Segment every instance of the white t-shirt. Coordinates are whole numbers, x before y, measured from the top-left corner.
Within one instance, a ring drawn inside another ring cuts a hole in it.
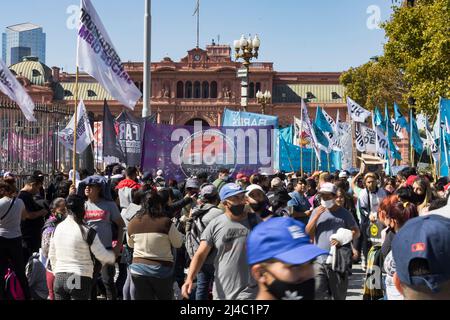
[[[4,197],[0,199],[0,237],[10,239],[14,239],[22,236],[21,229],[21,221],[22,211],[24,210],[25,206],[22,200],[17,198],[16,199],[9,212],[3,220],[2,217],[6,214],[12,203],[13,199],[8,197]]]

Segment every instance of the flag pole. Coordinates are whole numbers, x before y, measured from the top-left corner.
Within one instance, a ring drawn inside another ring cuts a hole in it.
[[[142,117],[145,118],[151,116],[152,112],[151,107],[151,0],[145,0],[145,5],[144,28],[144,79],[143,98],[143,102]]]
[[[386,122],[385,126],[385,130],[388,141],[387,145],[388,151],[388,158],[387,156],[388,166],[389,170],[392,171],[391,168],[391,164],[390,159],[391,155],[390,144],[390,139],[394,138],[392,137],[390,137],[389,128],[389,122],[390,118],[388,114],[388,110],[387,103],[385,103],[385,114],[386,112],[385,118],[385,122]],[[390,176],[390,173],[392,172],[387,172],[387,175]]]
[[[79,71],[79,67],[77,65],[76,72],[75,91],[75,95],[74,118],[74,122],[73,149],[73,157],[72,161],[73,171],[73,186],[76,186],[76,158],[77,152],[76,154],[77,138],[78,117],[78,96],[79,92],[78,91]]]
[[[410,104],[409,108],[410,114],[410,130],[409,135],[410,145],[410,149],[411,155],[410,153],[411,161],[411,167],[414,167],[415,163],[414,158],[414,151],[412,138],[413,126],[413,116],[412,107]]]
[[[303,161],[303,147],[302,143],[303,127],[303,118],[304,120],[303,114],[304,110],[303,109],[304,103],[303,103],[301,105],[301,115],[300,132],[299,138],[300,140],[300,160],[301,176],[305,175],[304,174]],[[302,98],[302,103],[303,101],[303,99]]]

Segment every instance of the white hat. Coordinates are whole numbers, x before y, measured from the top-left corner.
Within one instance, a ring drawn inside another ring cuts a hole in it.
[[[339,174],[339,178],[348,178],[348,175],[346,171],[341,171]]]
[[[337,193],[337,187],[332,183],[323,183],[321,187],[319,193],[330,193],[336,195]]]
[[[278,177],[277,177],[273,179],[272,179],[271,183],[271,187],[273,188],[277,188],[282,186],[283,184],[282,180]]]
[[[263,188],[260,186],[256,184],[253,184],[249,186],[246,189],[246,195],[248,196],[251,192],[255,190],[259,190],[263,192],[264,192]]]
[[[163,171],[162,170],[158,170],[156,174],[158,175],[156,176],[162,176],[163,175]]]

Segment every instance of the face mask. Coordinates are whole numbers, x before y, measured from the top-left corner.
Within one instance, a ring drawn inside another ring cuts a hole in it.
[[[268,207],[268,204],[265,202],[257,202],[259,203],[254,203],[250,204],[251,209],[255,212],[259,212]]]
[[[222,180],[227,181],[229,180],[229,176],[223,176]]]
[[[321,200],[321,205],[326,208],[329,209],[331,209],[335,204],[335,200],[331,200],[325,201],[326,200]]]
[[[232,206],[229,208],[231,212],[234,216],[238,217],[243,215],[245,211],[245,205],[235,205],[237,206]]]
[[[289,283],[281,281],[276,279],[271,285],[267,286],[269,293],[273,295],[277,300],[314,300],[315,296],[315,280],[313,277],[312,279],[299,283]]]

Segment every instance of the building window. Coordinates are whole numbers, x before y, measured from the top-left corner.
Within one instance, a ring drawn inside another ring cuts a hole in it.
[[[67,97],[72,97],[73,95],[73,93],[69,90],[64,90],[64,96]]]
[[[196,81],[194,84],[194,98],[196,99],[200,99],[201,97],[201,85],[199,81]]]
[[[185,88],[185,98],[189,98],[188,99],[192,98],[192,93],[193,95],[192,88],[193,90],[192,82],[188,81],[187,83],[186,81]]]
[[[311,92],[307,92],[306,94],[306,98],[309,100],[316,99],[316,96]]]
[[[88,97],[96,97],[97,96],[96,92],[92,90],[88,90],[87,93],[88,93]]]
[[[255,98],[255,85],[253,82],[251,84],[250,82],[249,91],[248,97],[251,98]]]
[[[332,97],[333,101],[335,99],[341,99],[342,97],[336,92],[332,92]]]
[[[42,75],[40,71],[35,69],[32,70],[32,75],[33,77],[37,77]]]
[[[177,98],[180,99],[184,98],[184,85],[182,81],[179,81],[177,84]]]
[[[259,82],[257,82],[255,88],[255,96],[256,98],[256,94],[260,91],[261,91],[261,83]]]
[[[214,80],[211,84],[210,93],[210,97],[214,99],[217,99],[218,88],[216,80],[215,82]]]
[[[208,99],[210,94],[209,90],[210,92],[209,83],[206,81],[205,80],[202,84],[202,98],[204,99]]]

